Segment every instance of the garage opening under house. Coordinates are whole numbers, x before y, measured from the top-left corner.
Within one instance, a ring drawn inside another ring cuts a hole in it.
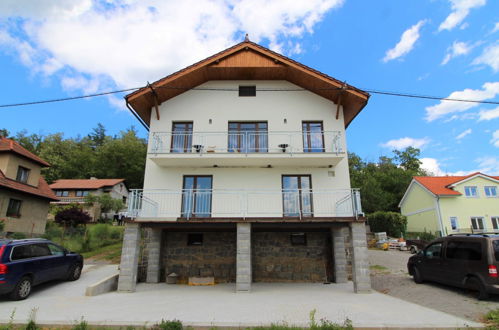
[[[150,282],[165,281],[167,274],[176,273],[180,282],[186,283],[190,277],[214,277],[216,282],[234,282],[237,292],[250,291],[252,282],[345,282],[351,277],[355,292],[370,292],[370,284],[364,217],[361,208],[359,191],[350,187],[345,130],[367,103],[369,94],[252,42],[244,41],[126,96],[127,106],[150,130],[143,190],[131,190],[129,201],[129,220],[126,224],[118,290],[134,291],[138,279]]]

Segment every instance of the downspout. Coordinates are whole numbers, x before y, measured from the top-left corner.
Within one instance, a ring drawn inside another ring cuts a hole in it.
[[[441,214],[439,202],[440,199],[438,195],[436,197],[436,205],[437,213],[439,224],[440,229],[441,233],[441,237],[446,236],[446,233],[444,233],[444,228]]]

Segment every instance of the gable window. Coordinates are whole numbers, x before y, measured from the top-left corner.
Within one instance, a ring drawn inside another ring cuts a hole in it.
[[[61,197],[68,197],[69,193],[69,191],[57,190],[56,192],[56,196]]]
[[[450,221],[452,230],[454,231],[458,230],[458,226],[457,217],[450,217]]]
[[[173,122],[172,128],[171,147],[171,153],[181,153],[192,152],[192,138],[193,122]]]
[[[321,122],[312,122],[306,121],[302,123],[303,139],[303,151],[308,153],[313,152],[324,152],[325,150],[324,146],[323,123]]]
[[[239,96],[242,97],[255,97],[256,95],[256,86],[239,86]]]
[[[76,197],[83,197],[88,196],[89,192],[85,190],[77,190],[76,193]]]
[[[494,230],[499,230],[499,216],[495,216],[491,217],[492,226]]]
[[[478,197],[477,191],[477,187],[475,186],[465,186],[464,188],[466,197]]]
[[[30,169],[20,166],[18,168],[16,179],[16,181],[18,181],[23,183],[27,183],[30,171]]]
[[[14,199],[10,199],[9,202],[6,215],[8,217],[19,217],[21,216],[20,212],[22,201],[20,200]]]
[[[484,188],[486,197],[496,197],[498,196],[497,191],[497,187],[495,186],[485,186]]]
[[[228,152],[241,152],[245,153],[250,152],[268,152],[268,127],[267,122],[229,122],[228,131]]]
[[[471,217],[471,221],[472,229],[475,230],[484,230],[484,224],[483,217]]]

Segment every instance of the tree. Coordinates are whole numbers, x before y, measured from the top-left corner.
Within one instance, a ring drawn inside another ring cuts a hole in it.
[[[123,209],[125,205],[121,199],[116,199],[112,198],[109,194],[95,195],[92,194],[85,197],[85,203],[90,206],[99,205],[102,213],[107,213],[111,211],[118,212]]]
[[[9,137],[10,133],[7,129],[3,128],[1,129],[0,130],[0,137]]]
[[[103,145],[106,139],[106,130],[104,126],[100,123],[98,123],[96,128],[93,128],[91,133],[88,136],[94,149],[99,147]]]
[[[81,208],[77,207],[71,207],[73,208],[64,209],[57,213],[55,217],[55,222],[63,226],[65,232],[67,228],[75,228],[81,225],[85,225],[92,220],[91,219],[90,215],[82,210]]]

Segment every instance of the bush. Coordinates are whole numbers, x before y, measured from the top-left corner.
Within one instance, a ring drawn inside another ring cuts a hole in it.
[[[182,330],[183,328],[181,321],[177,320],[163,320],[158,324],[156,324],[153,328],[153,329],[168,330]]]
[[[11,234],[10,233],[9,238],[14,239],[23,239],[27,238],[27,235],[25,233],[19,232],[15,232]]]
[[[58,212],[55,217],[55,222],[62,225],[66,227],[74,228],[82,224],[86,224],[91,221],[91,217],[85,212],[81,209],[77,207],[73,207],[68,209],[64,209]]]
[[[89,231],[93,240],[100,241],[104,241],[108,240],[110,235],[109,230],[109,226],[105,224],[95,224],[97,225],[93,225]]]
[[[419,239],[425,241],[431,241],[437,238],[437,233],[433,234],[432,232],[428,232],[424,231],[425,232],[407,232],[406,237],[408,239]]]
[[[407,218],[396,212],[391,212],[379,211],[368,215],[367,217],[371,232],[386,232],[388,236],[395,237],[400,237],[404,236],[407,228]]]
[[[42,237],[50,240],[54,240],[58,239],[62,237],[62,230],[59,225],[51,221],[49,221],[46,226],[45,233]]]

